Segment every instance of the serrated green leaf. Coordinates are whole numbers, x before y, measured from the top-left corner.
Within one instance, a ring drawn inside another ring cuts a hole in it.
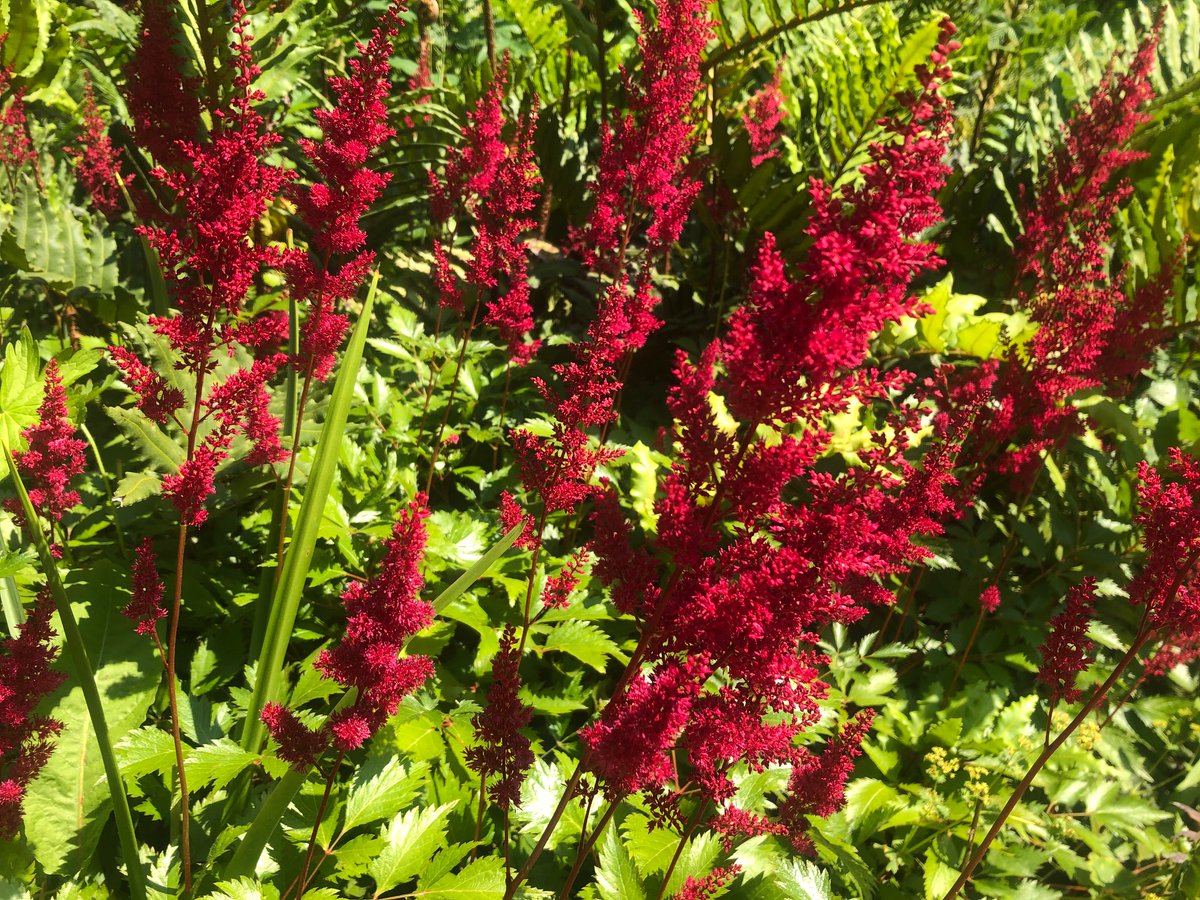
[[[427,886],[421,885],[407,896],[429,900],[500,900],[505,890],[504,861],[497,857],[488,857],[475,860],[458,873],[445,875]]]
[[[372,757],[357,770],[348,792],[342,829],[346,831],[392,815],[412,802],[420,791],[420,778],[411,770],[402,766],[396,758]]]
[[[565,652],[598,671],[604,671],[606,661],[610,656],[620,658],[621,654],[615,642],[610,638],[597,626],[591,623],[573,620],[560,624],[551,631],[542,647],[544,651]]]
[[[434,808],[416,808],[397,814],[388,826],[379,833],[384,846],[366,871],[375,883],[375,897],[413,878],[424,870],[433,856],[446,847],[447,815],[458,803],[454,801]]]
[[[599,894],[602,900],[641,900],[647,896],[642,887],[642,881],[631,858],[617,835],[616,829],[610,828],[605,834],[599,851],[599,867],[595,876]]]
[[[216,741],[193,748],[186,748],[184,756],[184,760],[189,788],[196,788],[211,785],[216,791],[228,784],[231,780],[256,761],[257,756],[244,750],[229,738],[223,737]]]
[[[176,472],[186,459],[185,450],[163,432],[160,427],[139,410],[130,408],[109,406],[105,408],[106,412],[129,439],[138,455],[158,472]]]
[[[169,776],[175,764],[174,744],[171,735],[161,729],[152,727],[143,727],[130,732],[113,748],[123,775],[132,781],[151,773],[156,772],[164,776]]]

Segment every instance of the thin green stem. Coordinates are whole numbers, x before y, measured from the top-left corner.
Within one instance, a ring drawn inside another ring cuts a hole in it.
[[[124,560],[129,558],[122,528],[117,517],[117,508],[110,483],[110,477],[106,469],[97,443],[85,423],[80,423],[80,430],[92,451],[105,493],[107,502],[110,510],[119,552]]]

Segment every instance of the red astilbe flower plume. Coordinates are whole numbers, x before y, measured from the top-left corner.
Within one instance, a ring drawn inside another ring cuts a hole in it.
[[[425,656],[400,656],[407,640],[429,625],[433,618],[433,607],[418,598],[424,583],[420,570],[427,538],[424,520],[429,514],[425,494],[419,493],[400,516],[386,545],[377,575],[365,582],[353,581],[341,597],[347,616],[346,635],[334,648],[321,652],[314,667],[325,677],[359,693],[353,705],[332,715],[327,723],[315,732],[304,725],[294,711],[275,703],[264,706],[260,717],[279,746],[278,755],[298,771],[308,768],[330,742],[342,753],[361,747],[397,710],[402,699],[420,687],[433,673],[433,662]]]
[[[53,751],[53,739],[62,730],[61,722],[33,714],[39,703],[65,680],[65,676],[52,670],[51,666],[58,653],[51,624],[54,602],[46,590],[37,596],[25,622],[20,626],[18,636],[4,641],[0,648],[0,839],[12,840],[20,829],[23,799],[26,787],[36,778]]]
[[[532,707],[518,699],[520,684],[519,666],[521,658],[515,626],[506,626],[501,636],[499,649],[493,660],[493,680],[484,709],[472,718],[476,744],[465,751],[468,764],[485,783],[494,778],[488,786],[488,794],[495,805],[504,810],[520,803],[520,788],[534,759],[529,739],[520,733],[532,719]]]
[[[257,225],[290,176],[262,159],[278,139],[267,132],[254,104],[263,98],[251,85],[259,71],[252,58],[244,2],[233,4],[233,83],[229,105],[212,112],[213,124],[206,143],[174,138],[166,158],[175,168],[156,167],[152,172],[172,199],[177,215],[158,225],[140,229],[162,258],[164,277],[177,310],[173,316],[151,317],[150,322],[179,358],[175,366],[196,378],[196,415],[191,427],[198,433],[188,435],[191,451],[178,472],[163,479],[163,490],[187,526],[199,526],[207,519],[206,500],[213,493],[216,468],[228,456],[235,437],[243,433],[253,446],[247,460],[252,464],[279,462],[285,455],[278,440],[278,420],[269,413],[268,383],[286,360],[286,354],[265,352],[262,329],[248,323],[243,307],[248,293],[265,267],[279,264],[279,253],[252,240]],[[183,394],[127,349],[113,348],[113,359],[138,397],[138,407],[159,424],[172,419],[184,402]],[[241,349],[255,358],[249,367],[221,365]],[[149,3],[146,16],[167,16],[156,24],[166,27],[170,14]]]
[[[785,112],[782,107],[784,99],[781,89],[782,63],[776,67],[772,80],[752,96],[748,103],[742,120],[748,134],[752,154],[751,165],[756,167],[779,154],[777,144],[780,134],[780,128]]]
[[[829,741],[821,754],[817,755],[803,747],[798,750],[784,800],[780,805],[780,819],[788,825],[791,841],[797,851],[812,854],[814,847],[808,833],[810,826],[807,816],[828,817],[841,809],[845,801],[845,784],[853,770],[854,759],[862,753],[861,745],[874,718],[874,711],[864,709],[841,728],[837,735]]]
[[[261,719],[272,737],[279,745],[277,755],[297,771],[305,771],[314,765],[317,759],[329,745],[330,737],[328,729],[310,730],[291,710],[277,703],[266,703],[260,715]]]
[[[67,147],[66,152],[75,162],[77,175],[90,196],[94,206],[107,216],[112,217],[120,212],[124,190],[132,180],[133,175],[122,175],[120,158],[108,134],[107,124],[101,116],[96,106],[93,87],[90,78],[85,80],[80,111],[83,122],[83,128],[78,147]]]
[[[1038,672],[1038,680],[1049,687],[1051,704],[1062,700],[1072,704],[1082,696],[1076,685],[1077,676],[1088,667],[1093,651],[1093,643],[1086,635],[1095,605],[1095,578],[1088,577],[1068,592],[1065,608],[1050,620],[1050,635],[1039,649],[1043,660]]]
[[[38,514],[52,521],[59,521],[65,512],[80,502],[80,495],[69,487],[72,479],[84,470],[86,444],[75,437],[75,430],[67,415],[66,397],[56,361],[50,360],[45,369],[44,398],[38,410],[38,423],[24,430],[22,434],[29,448],[13,454],[26,485],[31,503]],[[25,525],[24,511],[17,499],[8,499],[4,505]]]
[[[8,100],[0,110],[0,162],[5,168],[10,186],[15,187],[17,175],[27,166],[32,166],[36,178],[38,157],[30,139],[25,106],[25,87],[13,87],[12,82],[13,73],[11,65],[0,66],[0,95],[10,95]],[[9,36],[7,32],[0,36],[0,49],[4,46]]]
[[[979,367],[959,391],[975,391],[972,381],[994,379],[992,412],[980,419],[977,439],[967,452],[978,464],[999,447],[998,469],[1026,483],[1041,466],[1040,455],[1080,430],[1080,417],[1068,401],[1072,394],[1099,386],[1112,396],[1126,393],[1147,363],[1151,350],[1163,340],[1165,308],[1180,261],[1178,256],[1166,260],[1158,274],[1130,293],[1125,270],[1112,271],[1111,249],[1115,214],[1133,190],[1121,171],[1146,155],[1127,147],[1136,130],[1151,117],[1142,110],[1153,94],[1149,79],[1157,59],[1158,25],[1140,46],[1127,72],[1116,73],[1116,57],[1086,104],[1078,106],[1064,127],[1063,142],[1048,159],[1045,173],[1025,211],[1017,256],[1017,298],[1039,329],[1020,352],[1014,347],[1001,362]]]
[[[1146,558],[1141,571],[1128,587],[1131,603],[1145,609],[1148,629],[1175,644],[1186,644],[1200,634],[1200,589],[1196,584],[1197,562],[1200,558],[1200,463],[1177,448],[1171,448],[1166,472],[1170,480],[1144,462],[1139,467],[1138,512],[1134,519],[1141,532]]]
[[[885,325],[917,309],[910,281],[937,264],[934,247],[915,238],[940,217],[932,196],[943,184],[948,112],[938,93],[950,75],[944,57],[955,48],[947,22],[931,66],[920,70],[921,93],[903,98],[904,115],[887,122],[890,134],[874,147],[860,185],[833,196],[818,183],[812,250],[794,283],[770,240],[762,250],[746,304],[733,315],[729,336],[706,347],[695,364],[680,354],[668,403],[673,417],[673,464],[657,492],[657,535],[637,549],[611,490],[596,496],[593,577],[610,587],[617,608],[638,615],[642,632],[633,677],[583,733],[591,750],[587,763],[608,795],[660,790],[668,777],[678,778],[679,792],[715,804],[720,829],[730,842],[737,833],[766,834],[780,827],[729,805],[736,791],[730,772],[736,764],[755,770],[784,763],[808,773],[820,764],[796,755],[795,742],[819,720],[827,687],[817,677],[826,660],[815,649],[822,626],[858,620],[871,605],[895,601],[883,582],[930,555],[917,541],[942,530],[941,521],[960,508],[949,492],[967,416],[925,447],[922,466],[910,463],[915,437],[929,417],[926,401],[895,408],[859,455],[859,464],[837,475],[815,468],[830,441],[827,418],[861,404],[891,404],[913,376],[861,368],[872,338]],[[719,426],[711,397],[719,394],[740,424],[729,432]],[[853,753],[838,744],[839,762],[825,761],[844,782]],[[856,746],[870,719],[863,716],[845,742]],[[804,812],[826,809],[807,792]]]
[[[597,175],[592,184],[595,205],[585,229],[577,237],[577,245],[589,263],[607,271],[615,271],[622,246],[627,247],[637,220],[646,219],[645,237],[651,257],[662,254],[677,240],[701,185],[689,172],[689,160],[695,144],[693,108],[702,84],[702,56],[714,30],[704,0],[658,0],[653,23],[640,11],[633,12],[640,26],[638,42],[642,67],[634,74],[622,72],[629,111],[613,123],[605,123]]]
[[[146,537],[137,549],[132,574],[132,595],[130,601],[123,610],[123,614],[135,622],[137,633],[143,635],[155,634],[157,621],[167,616],[167,611],[162,605],[164,587],[157,570],[152,538]]]
[[[870,339],[886,322],[921,311],[920,301],[908,291],[913,278],[940,265],[934,245],[912,239],[940,221],[941,213],[934,196],[950,170],[942,162],[951,123],[950,107],[938,91],[952,74],[942,60],[956,47],[954,26],[945,22],[933,65],[919,69],[922,92],[902,97],[903,115],[882,121],[890,138],[870,146],[871,162],[862,169],[862,184],[836,193],[819,179],[812,179],[813,212],[807,230],[814,242],[801,268],[803,278],[792,283],[770,236],[765,237],[753,273],[748,302],[732,316],[720,355],[728,373],[722,384],[734,416],[749,422],[788,420],[810,391],[809,384],[829,382],[836,371],[855,368],[864,361]]]
[[[308,310],[300,331],[300,351],[295,367],[320,380],[327,379],[349,322],[338,306],[355,295],[375,260],[372,252],[365,250],[366,236],[361,227],[362,217],[383,192],[391,176],[368,165],[395,132],[389,125],[385,101],[392,87],[390,57],[401,23],[398,15],[404,6],[394,0],[373,30],[368,44],[358,44],[359,56],[348,61],[350,76],[329,78],[334,98],[334,108],[314,113],[323,133],[321,141],[303,140],[300,144],[320,179],[294,193],[300,217],[310,231],[315,256],[301,249],[288,253],[284,265],[297,303]]]
[[[378,574],[365,583],[354,581],[341,597],[348,617],[345,638],[332,649],[322,653],[316,664],[321,673],[346,688],[356,687],[359,693],[353,706],[332,716],[330,726],[333,742],[341,751],[358,748],[394,713],[403,698],[418,688],[433,674],[433,662],[425,656],[399,656],[407,640],[429,625],[433,618],[432,606],[418,598],[424,582],[419,570],[426,543],[424,520],[429,514],[424,494],[418,494],[394,526]]]
[[[199,79],[185,75],[178,24],[173,13],[174,4],[166,0],[141,0],[142,15],[139,44],[126,71],[126,101],[133,124],[133,132],[138,144],[150,152],[158,163],[169,166],[182,165],[188,157],[182,152],[181,143],[193,143],[198,136],[200,123]]]
[[[525,364],[536,352],[540,342],[527,340],[533,325],[527,276],[528,252],[524,236],[535,229],[534,211],[537,207],[541,180],[532,147],[536,113],[522,117],[510,126],[503,108],[509,70],[505,61],[468,116],[468,123],[462,130],[463,142],[451,150],[442,178],[429,171],[433,217],[443,225],[452,217],[475,223],[465,278],[466,285],[481,299],[487,297],[484,323],[496,328],[514,363]],[[440,239],[435,241],[435,279],[441,307],[463,311],[463,291],[449,263],[448,251]]]

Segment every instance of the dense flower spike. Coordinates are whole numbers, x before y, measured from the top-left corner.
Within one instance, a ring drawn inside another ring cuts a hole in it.
[[[113,145],[108,133],[107,125],[97,109],[91,79],[85,80],[83,98],[80,110],[83,122],[83,131],[77,148],[67,148],[67,153],[75,162],[78,176],[91,198],[93,205],[107,216],[112,216],[120,212],[123,189],[131,182],[133,175],[122,175],[120,157]]]
[[[523,236],[535,229],[534,215],[541,181],[532,147],[536,115],[523,116],[509,129],[503,106],[507,87],[507,65],[500,68],[468,116],[461,144],[452,149],[441,179],[430,171],[431,201],[434,217],[444,225],[451,217],[473,221],[474,231],[464,280],[481,302],[486,302],[484,323],[496,328],[513,361],[522,365],[538,350],[539,342],[526,340],[533,323],[526,272],[528,252]],[[440,306],[457,310],[462,309],[462,290],[450,266],[446,247],[437,239],[434,248]]]
[[[313,731],[306,727],[292,711],[277,703],[267,703],[260,714],[262,720],[271,736],[279,745],[277,755],[294,769],[301,772],[306,771],[314,765],[317,759],[329,744],[330,736],[326,730]]]
[[[0,165],[4,166],[10,187],[15,187],[17,174],[27,166],[33,166],[36,175],[38,157],[30,138],[25,106],[25,90],[23,86],[14,87],[12,83],[13,73],[11,66],[1,65],[0,70],[0,96],[7,96],[8,100],[0,110]],[[0,36],[0,51],[8,40],[8,32]]]
[[[483,711],[473,717],[476,745],[466,751],[467,764],[479,775],[486,786],[492,802],[498,807],[505,810],[520,803],[520,788],[534,759],[530,740],[520,732],[531,720],[533,708],[517,698],[521,683],[518,669],[521,658],[515,627],[506,627],[500,639],[499,649],[493,660],[493,679]]]
[[[1089,577],[1068,592],[1065,609],[1051,619],[1049,636],[1040,649],[1043,659],[1037,679],[1049,687],[1051,704],[1063,700],[1071,704],[1080,698],[1081,692],[1076,686],[1076,678],[1089,664],[1092,652],[1092,642],[1086,635],[1095,604],[1095,579]]]
[[[429,515],[424,494],[417,495],[395,525],[377,574],[367,582],[353,582],[342,597],[348,619],[344,640],[318,658],[317,669],[346,688],[357,687],[357,699],[351,707],[334,715],[329,725],[335,746],[348,751],[362,745],[396,710],[401,700],[422,685],[433,673],[432,661],[423,656],[399,656],[406,641],[433,621],[433,608],[418,597],[424,582],[419,570],[427,538],[423,519]]]
[[[597,174],[592,186],[596,205],[577,244],[591,264],[614,271],[630,242],[639,217],[647,217],[645,236],[651,256],[665,252],[678,238],[701,183],[689,174],[687,161],[694,144],[693,106],[702,84],[702,56],[714,30],[704,0],[663,0],[655,5],[657,14],[653,23],[637,10],[641,67],[636,73],[623,72],[629,112],[612,124],[606,122]]]
[[[974,391],[973,380],[993,380],[994,409],[979,422],[978,436],[968,454],[978,461],[999,447],[999,468],[1026,482],[1040,467],[1040,455],[1080,429],[1079,413],[1066,401],[1072,394],[1101,385],[1116,396],[1127,392],[1147,362],[1151,349],[1163,340],[1164,298],[1170,294],[1179,260],[1169,257],[1155,276],[1130,294],[1124,270],[1112,272],[1111,250],[1116,212],[1133,189],[1121,172],[1146,154],[1127,148],[1137,129],[1151,118],[1143,109],[1153,93],[1149,78],[1157,61],[1158,27],[1145,38],[1126,73],[1116,74],[1116,58],[1086,104],[1078,106],[1065,126],[1063,143],[1050,157],[1044,175],[1023,217],[1023,233],[1017,255],[1018,299],[1038,330],[1019,352],[1014,347],[1000,364],[984,366],[959,390]]]
[[[164,587],[158,573],[152,539],[148,537],[137,547],[132,576],[132,595],[130,601],[123,610],[123,614],[136,623],[136,630],[139,634],[148,635],[154,634],[158,620],[167,616],[167,611],[162,605]]]
[[[895,410],[858,455],[859,463],[838,476],[814,467],[829,441],[826,418],[868,403],[886,403],[913,380],[909,374],[862,369],[871,338],[885,325],[919,309],[910,282],[939,262],[933,246],[916,238],[941,218],[933,196],[943,183],[949,109],[938,93],[951,74],[943,62],[956,45],[947,21],[931,67],[920,69],[921,93],[903,98],[903,115],[885,121],[887,132],[856,182],[835,192],[815,181],[811,250],[794,283],[769,236],[760,251],[746,304],[734,313],[727,338],[711,343],[694,363],[680,353],[670,398],[675,459],[657,494],[657,536],[637,550],[611,490],[595,494],[594,576],[613,589],[614,604],[640,618],[641,638],[627,685],[581,733],[589,748],[588,765],[609,797],[660,790],[674,776],[678,793],[713,803],[724,835],[769,833],[778,827],[733,806],[732,766],[794,765],[792,796],[780,815],[798,845],[805,842],[806,815],[834,812],[871,716],[860,715],[820,758],[795,751],[796,740],[819,720],[827,688],[817,677],[826,660],[812,648],[823,625],[860,619],[871,605],[894,601],[882,580],[930,556],[915,540],[941,531],[941,521],[960,508],[949,494],[965,418],[927,447],[920,469],[907,459],[929,412],[920,401]],[[603,419],[610,413],[597,379],[574,381],[576,369],[559,373],[574,390],[565,411]],[[729,431],[717,423],[712,396],[722,396],[737,423]],[[660,811],[669,820],[670,796]]]
[[[151,153],[160,165],[177,166],[187,161],[181,145],[196,141],[200,125],[199,80],[184,74],[179,28],[173,12],[174,4],[166,0],[141,0],[142,15],[139,45],[126,72],[127,83],[126,98],[137,143]]]
[[[70,488],[71,479],[82,472],[85,466],[85,442],[74,437],[75,429],[67,416],[66,396],[56,362],[52,360],[47,364],[44,374],[44,398],[38,410],[38,423],[22,431],[29,449],[12,454],[26,484],[31,503],[38,514],[52,521],[58,521],[66,511],[80,502],[80,495]],[[20,521],[24,521],[24,512],[16,499],[9,499],[5,504]]]
[[[44,766],[53,751],[53,738],[62,730],[61,722],[35,715],[34,711],[41,701],[61,684],[65,676],[50,669],[58,654],[51,623],[54,604],[48,591],[39,592],[17,637],[6,639],[0,647],[0,839],[12,840],[20,830],[24,791]]]
[[[349,322],[338,307],[357,293],[373,262],[374,254],[364,249],[366,236],[361,227],[361,218],[382,193],[391,176],[368,165],[395,132],[389,125],[385,101],[391,88],[389,59],[399,30],[402,4],[394,0],[384,13],[366,45],[358,45],[359,56],[348,61],[350,76],[329,79],[335,102],[331,110],[318,110],[315,114],[323,135],[320,141],[305,140],[300,143],[320,179],[294,193],[300,216],[309,230],[315,255],[300,249],[288,253],[284,264],[297,303],[308,310],[300,331],[300,350],[297,369],[323,381],[329,374]]]
[[[798,851],[812,853],[814,848],[808,833],[810,826],[807,816],[827,817],[838,811],[845,802],[845,784],[853,769],[853,759],[861,754],[861,744],[869,729],[874,717],[873,711],[865,709],[842,727],[836,737],[830,740],[821,754],[817,755],[803,747],[798,751],[784,801],[780,807],[780,819],[788,825],[791,841]]]
[[[1140,467],[1138,492],[1139,510],[1134,522],[1141,528],[1147,557],[1142,570],[1129,586],[1127,591],[1133,603],[1144,608],[1149,628],[1174,644],[1187,644],[1200,635],[1200,587],[1196,584],[1197,562],[1200,558],[1200,463],[1173,447],[1167,469],[1170,481],[1164,480],[1163,474],[1143,462]]]
[[[782,64],[776,67],[772,80],[752,96],[742,120],[748,134],[752,154],[751,165],[756,167],[779,154],[779,150],[776,144],[779,139],[779,132],[785,113],[782,107],[784,97],[781,90]]]
[[[762,423],[789,419],[808,402],[811,384],[827,384],[839,369],[852,369],[863,363],[870,338],[887,322],[918,312],[922,304],[908,291],[911,279],[939,265],[934,245],[912,239],[941,220],[935,195],[949,171],[942,161],[951,120],[949,106],[937,91],[951,74],[944,64],[921,70],[923,89],[919,95],[905,97],[905,116],[884,120],[892,139],[874,144],[860,185],[836,192],[816,178],[811,183],[814,210],[807,231],[814,241],[802,267],[802,279],[792,282],[770,235],[761,244],[747,303],[732,316],[721,355],[728,373],[722,384],[737,419]],[[953,51],[953,25],[945,23],[939,55]]]
[[[227,107],[212,111],[213,125],[204,144],[175,135],[152,150],[174,168],[158,167],[152,172],[172,199],[177,215],[140,229],[161,257],[167,288],[178,309],[173,316],[151,317],[151,324],[178,356],[177,366],[196,379],[196,414],[191,425],[178,424],[187,432],[189,455],[177,472],[163,478],[163,493],[178,510],[185,526],[199,526],[207,519],[206,502],[214,490],[214,474],[241,432],[253,445],[247,460],[252,464],[278,462],[285,454],[279,444],[277,419],[269,413],[270,395],[266,386],[286,359],[282,353],[264,353],[263,330],[248,323],[242,306],[255,280],[267,266],[279,264],[278,253],[251,240],[257,225],[290,176],[282,169],[264,162],[264,156],[279,139],[268,133],[254,105],[263,96],[251,86],[259,71],[252,58],[244,2],[234,2],[233,92]],[[157,423],[172,419],[184,403],[184,396],[127,349],[113,348],[112,357],[139,398],[138,407]],[[148,22],[143,48],[146,54],[171,53],[159,45],[171,23],[171,11],[154,1],[144,7]],[[240,346],[256,357],[249,368],[222,365]],[[146,81],[132,78],[130,105]],[[196,87],[167,79],[170,90]]]

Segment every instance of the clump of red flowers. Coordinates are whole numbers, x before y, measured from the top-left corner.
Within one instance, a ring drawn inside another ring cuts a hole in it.
[[[944,60],[957,46],[948,21],[931,65],[919,71],[920,91],[902,97],[902,114],[885,121],[888,133],[872,150],[860,182],[835,191],[818,181],[813,182],[812,247],[795,281],[768,237],[759,253],[746,302],[732,317],[727,337],[708,346],[695,364],[680,354],[670,398],[675,459],[659,490],[657,536],[639,548],[610,488],[599,492],[593,514],[595,577],[612,586],[618,607],[639,617],[640,640],[621,688],[594,723],[582,729],[587,764],[610,799],[645,791],[666,820],[681,796],[693,795],[710,803],[725,836],[789,831],[803,845],[807,814],[828,814],[840,806],[843,786],[871,716],[859,715],[819,758],[795,743],[819,719],[826,688],[817,675],[825,660],[812,646],[822,625],[861,618],[868,605],[895,600],[880,581],[929,556],[914,540],[941,531],[940,521],[957,507],[948,495],[962,428],[950,431],[926,453],[920,470],[905,459],[926,412],[918,405],[896,409],[855,466],[836,476],[814,466],[829,441],[824,419],[857,403],[887,402],[912,376],[862,368],[871,338],[885,325],[919,309],[910,282],[939,263],[933,246],[917,238],[941,217],[933,196],[944,182],[949,110],[939,92],[951,74]],[[733,806],[735,765],[758,769],[789,763],[795,772],[776,825]],[[737,422],[732,432],[719,426],[710,399],[720,394]]]
[[[526,270],[528,253],[524,236],[536,227],[534,216],[541,180],[532,148],[535,114],[522,117],[510,126],[503,108],[508,76],[507,65],[501,66],[468,116],[468,123],[462,130],[463,142],[452,150],[441,178],[429,171],[433,217],[443,227],[451,220],[473,221],[474,227],[464,284],[485,311],[483,323],[496,328],[514,363],[525,364],[539,348],[539,342],[527,340],[533,323]],[[441,306],[463,313],[463,288],[451,266],[447,246],[439,239],[434,243],[435,277]]]
[[[323,133],[321,141],[303,140],[300,145],[321,179],[293,193],[300,217],[309,230],[315,255],[299,249],[287,253],[284,264],[295,299],[308,312],[300,330],[300,354],[294,365],[308,376],[324,380],[332,369],[335,354],[341,345],[349,321],[338,306],[356,294],[374,260],[374,253],[364,249],[366,236],[361,227],[361,218],[384,190],[391,176],[367,165],[395,132],[389,125],[385,101],[390,90],[390,57],[399,28],[401,4],[396,0],[385,11],[366,45],[359,44],[359,56],[348,61],[350,76],[330,78],[335,107],[314,113]]]
[[[86,463],[85,454],[86,444],[75,436],[75,430],[67,415],[66,397],[56,361],[50,360],[45,369],[44,398],[38,410],[38,423],[21,432],[28,448],[13,455],[27,487],[30,502],[38,514],[52,521],[59,521],[65,512],[80,502],[80,495],[70,488],[71,479],[82,472]],[[4,504],[21,522],[25,522],[24,510],[16,499],[10,499]]]
[[[755,93],[749,101],[742,119],[748,135],[752,152],[751,165],[756,167],[779,154],[777,144],[780,134],[780,127],[785,116],[783,108],[784,96],[781,90],[782,64],[776,67],[772,80]]]
[[[85,81],[80,112],[83,123],[83,130],[79,141],[80,147],[67,147],[67,154],[75,161],[76,171],[94,206],[107,216],[115,216],[121,209],[123,189],[129,185],[134,176],[122,174],[120,157],[108,134],[107,124],[101,116],[96,106],[93,88],[90,79]]]
[[[54,719],[38,716],[34,712],[41,701],[61,684],[65,677],[50,667],[59,654],[50,621],[54,608],[53,601],[47,591],[39,593],[16,637],[7,639],[0,646],[0,840],[12,840],[20,830],[24,791],[44,766],[53,751],[53,738],[61,732],[62,724]]]
[[[1127,72],[1116,73],[1116,58],[1087,102],[1077,107],[1064,129],[1063,142],[1047,161],[1045,173],[1025,212],[1017,256],[1017,298],[1038,330],[1020,350],[1012,348],[1001,362],[991,361],[979,367],[970,382],[989,382],[993,401],[981,419],[967,455],[979,464],[996,453],[998,468],[1026,484],[1041,467],[1040,456],[1082,428],[1069,397],[1090,388],[1103,387],[1110,396],[1125,394],[1146,364],[1151,350],[1163,340],[1164,299],[1171,292],[1178,259],[1169,259],[1152,279],[1130,292],[1124,268],[1113,272],[1111,249],[1115,214],[1132,189],[1122,170],[1146,154],[1127,148],[1133,135],[1150,118],[1143,108],[1154,93],[1149,79],[1157,60],[1158,25],[1141,44]],[[959,391],[976,390],[970,383]]]
[[[1050,635],[1040,649],[1043,660],[1038,672],[1038,680],[1050,687],[1050,702],[1054,704],[1061,700],[1072,704],[1080,698],[1081,692],[1076,686],[1076,677],[1089,665],[1093,646],[1087,632],[1095,604],[1095,578],[1086,578],[1068,592],[1065,608],[1050,620]]]
[[[238,367],[224,378],[218,373],[221,356],[230,357],[247,336],[242,305],[259,272],[278,261],[278,253],[251,240],[254,228],[289,177],[285,171],[262,160],[278,139],[268,133],[254,105],[263,96],[251,87],[258,70],[252,58],[244,3],[234,3],[234,48],[232,97],[227,107],[213,111],[213,127],[205,143],[175,139],[168,157],[181,165],[175,169],[156,168],[153,173],[173,199],[178,213],[160,225],[141,228],[162,259],[164,277],[177,308],[175,316],[151,317],[151,324],[178,356],[178,366],[195,378],[196,409],[190,424],[181,423],[190,451],[179,471],[163,478],[163,493],[176,507],[185,526],[198,526],[207,519],[206,500],[213,493],[216,468],[226,458],[238,432],[245,435],[252,447],[248,459],[253,464],[277,462],[287,455],[278,442],[278,421],[269,411],[270,396],[265,386],[287,359],[282,352],[259,354],[249,368]],[[112,357],[138,395],[138,406],[151,418],[162,423],[180,410],[184,397],[127,350],[116,350]]]
[[[133,124],[133,132],[138,145],[150,152],[159,165],[176,166],[186,163],[187,157],[182,151],[183,145],[194,143],[199,133],[200,121],[199,80],[183,71],[179,26],[174,14],[175,5],[167,0],[141,0],[142,15],[139,44],[126,71],[126,101]]]
[[[428,515],[425,495],[419,494],[395,523],[377,574],[365,582],[354,581],[342,596],[347,619],[344,640],[318,657],[316,667],[324,676],[357,693],[354,704],[334,714],[321,732],[315,733],[304,726],[294,712],[273,703],[264,708],[261,719],[280,746],[279,756],[300,769],[308,765],[329,741],[342,752],[358,748],[395,713],[401,700],[422,685],[434,673],[431,660],[421,655],[401,656],[405,643],[433,620],[433,608],[418,597],[424,582],[420,572],[426,541],[425,519]]]
[[[485,708],[473,717],[476,744],[465,751],[468,765],[480,776],[493,803],[505,810],[520,802],[520,787],[534,759],[530,740],[519,731],[530,723],[533,708],[519,699],[520,680],[519,669],[521,654],[517,644],[516,629],[510,625],[502,633],[498,652],[493,660],[493,681],[488,693]]]
[[[162,603],[164,588],[158,573],[152,539],[147,537],[137,548],[132,575],[132,595],[130,601],[123,610],[124,615],[134,621],[137,633],[143,635],[155,634],[156,623],[168,614]]]

